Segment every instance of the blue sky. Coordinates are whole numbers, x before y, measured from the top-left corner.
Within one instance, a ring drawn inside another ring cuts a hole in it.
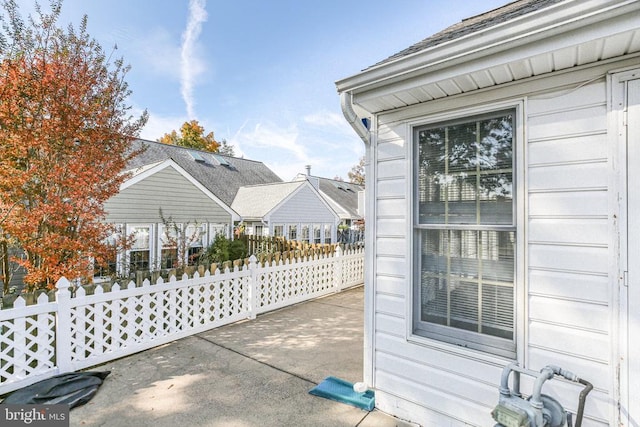
[[[236,154],[265,163],[284,180],[290,180],[308,164],[312,165],[312,174],[325,177],[342,176],[346,181],[348,172],[364,153],[364,145],[343,118],[334,82],[357,72],[460,20],[508,3],[508,0],[377,0],[363,1],[323,0],[64,0],[62,22],[77,25],[84,14],[88,15],[88,31],[108,51],[117,44],[116,54],[133,67],[126,78],[133,93],[128,102],[137,110],[147,109],[151,117],[140,137],[155,140],[188,120],[196,119],[219,140],[224,139],[235,147]],[[33,0],[19,0],[27,11],[33,8]]]

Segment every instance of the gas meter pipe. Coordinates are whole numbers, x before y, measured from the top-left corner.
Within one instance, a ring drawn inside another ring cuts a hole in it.
[[[577,412],[576,417],[576,422],[575,427],[581,427],[585,404],[586,398],[588,393],[593,389],[593,385],[587,381],[582,379],[578,378],[578,383],[585,385],[585,388],[581,392],[579,396],[579,403]]]

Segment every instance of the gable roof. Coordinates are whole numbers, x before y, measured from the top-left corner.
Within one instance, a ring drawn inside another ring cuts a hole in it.
[[[245,219],[259,219],[263,218],[285,200],[305,185],[306,181],[294,181],[290,182],[284,182],[241,187],[231,205],[232,209],[237,212]]]
[[[343,110],[351,123],[355,123],[354,114],[362,117],[444,98],[565,70],[580,69],[625,56],[640,55],[640,28],[637,17],[640,12],[640,2],[636,0],[519,0],[456,24],[352,76],[337,81],[336,86],[342,97]],[[359,134],[365,131],[358,129]]]
[[[202,192],[207,197],[214,201],[223,209],[229,213],[234,221],[239,220],[239,216],[229,205],[224,203],[201,183],[191,176],[185,169],[181,167],[172,159],[168,159],[163,161],[149,164],[136,169],[128,180],[124,181],[120,187],[120,191],[130,187],[152,175],[153,175],[167,168],[172,168]]]
[[[135,141],[132,148],[137,149],[144,146],[144,151],[131,160],[126,169],[134,172],[140,168],[144,169],[152,165],[171,159],[185,171],[219,199],[230,207],[239,188],[243,186],[279,182],[283,180],[261,162],[257,161],[234,157],[172,145],[139,139]]]
[[[358,212],[358,193],[364,190],[364,187],[353,183],[315,176],[310,176],[303,174],[299,174],[293,179],[298,180],[305,180],[303,179],[317,180],[318,184],[318,189],[321,194],[339,215],[341,219],[359,219],[363,217]]]

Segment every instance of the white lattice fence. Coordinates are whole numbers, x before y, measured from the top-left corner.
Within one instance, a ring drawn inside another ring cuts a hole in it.
[[[256,313],[258,314],[269,311],[334,292],[337,288],[335,281],[338,257],[329,256],[317,257],[305,262],[299,261],[290,264],[289,260],[276,262],[269,266],[263,268],[256,274],[257,298]]]
[[[36,305],[27,306],[21,297],[17,298],[13,309],[0,310],[0,395],[12,391],[56,374],[87,368],[184,337],[243,319],[253,318],[258,314],[334,292],[363,282],[363,250],[343,254],[338,250],[335,254],[304,261],[300,260],[276,263],[265,267],[259,266],[253,256],[249,265],[211,274],[207,271],[201,278],[196,272],[193,278],[184,277],[179,282],[173,278],[166,283],[160,278],[155,285],[145,281],[140,288],[132,282],[124,287],[115,284],[108,293],[99,284],[93,295],[86,295],[83,288],[78,288],[74,296],[70,293],[68,281],[63,278],[57,283],[56,302],[49,303],[46,295],[41,295]]]
[[[359,249],[355,249],[347,251],[339,258],[342,266],[341,277],[341,282],[343,287],[351,287],[363,283],[364,277],[364,263],[363,248]]]
[[[57,373],[55,354],[55,314],[58,306],[54,303],[49,303],[46,294],[41,294],[37,300],[38,304],[26,307],[25,302],[21,297],[17,299],[12,310],[0,310],[0,387],[6,383],[20,383],[30,379],[36,381]]]

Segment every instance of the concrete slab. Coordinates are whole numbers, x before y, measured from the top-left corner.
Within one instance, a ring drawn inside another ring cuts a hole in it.
[[[351,382],[362,381],[363,361],[363,310],[362,287],[347,291],[293,306],[261,316],[254,320],[240,323],[202,333],[200,336],[215,343],[309,380],[318,385],[326,376],[335,376]]]
[[[359,381],[362,375],[363,295],[362,287],[260,316],[255,320],[237,323],[183,339],[94,368],[112,371],[96,395],[87,405],[73,409],[70,414],[70,426],[141,427],[208,426],[215,427],[313,426],[405,427],[409,425],[378,411],[367,412],[351,406],[310,395],[308,391],[327,376],[332,375],[354,382]]]

